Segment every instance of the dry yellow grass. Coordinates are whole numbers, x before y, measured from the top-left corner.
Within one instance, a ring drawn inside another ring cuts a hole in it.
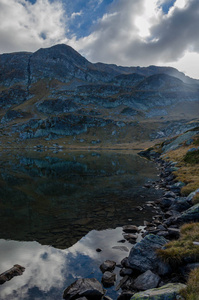
[[[187,284],[187,288],[182,291],[181,290],[181,295],[187,300],[199,300],[199,268],[192,270],[189,275],[189,278]]]
[[[163,260],[168,262],[172,265],[177,265],[182,263],[183,259],[189,257],[190,260],[194,262],[199,260],[199,249],[198,245],[194,245],[193,242],[195,241],[199,241],[199,223],[193,223],[189,224],[186,224],[181,227],[180,236],[179,240],[172,241],[167,244],[166,243],[165,249],[162,249],[158,250],[158,254],[162,257]]]
[[[189,149],[195,147],[195,143],[197,143],[198,139],[196,136],[192,144],[188,146],[184,145],[179,148],[175,150],[170,151],[167,155],[167,160],[177,162],[177,167],[179,167],[179,169],[173,173],[175,174],[177,180],[185,183],[186,184],[181,190],[181,195],[186,196],[193,191],[195,191],[199,186],[199,167],[198,163],[191,163],[185,162],[185,158]]]

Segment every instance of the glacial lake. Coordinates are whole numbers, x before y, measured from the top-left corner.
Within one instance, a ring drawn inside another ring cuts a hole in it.
[[[86,151],[81,153],[76,151],[58,152],[11,152],[3,150],[0,156],[0,274],[9,269],[15,264],[19,264],[25,267],[25,272],[0,286],[0,299],[36,300],[40,299],[55,300],[62,299],[63,290],[78,278],[85,277],[90,278],[94,277],[101,281],[102,274],[99,268],[100,264],[107,259],[114,260],[119,263],[124,257],[128,256],[128,252],[117,248],[111,248],[117,246],[124,246],[131,249],[132,245],[128,242],[120,243],[123,238],[122,226],[128,224],[143,225],[143,220],[150,220],[154,212],[150,206],[145,205],[144,209],[140,208],[145,202],[154,200],[159,198],[162,192],[153,188],[147,189],[143,187],[144,184],[158,179],[158,172],[154,163],[140,157],[135,152],[106,152]],[[116,300],[119,292],[115,292],[115,287],[107,288],[107,295]],[[117,280],[118,285],[120,278],[119,273],[120,269],[116,266]],[[102,252],[96,252],[97,248],[101,248]]]

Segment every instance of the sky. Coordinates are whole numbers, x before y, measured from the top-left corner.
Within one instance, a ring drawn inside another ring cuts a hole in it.
[[[85,57],[92,62],[98,62],[111,63],[124,66],[147,66],[151,65],[168,66],[172,66],[183,72],[187,75],[194,78],[199,78],[199,0],[0,0],[0,53],[6,53],[20,51],[27,51],[34,52],[40,48],[44,48],[52,46],[56,44],[63,43],[71,46]]]

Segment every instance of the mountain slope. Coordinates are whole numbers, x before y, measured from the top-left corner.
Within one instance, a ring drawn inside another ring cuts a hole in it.
[[[92,64],[73,49],[66,45],[58,45],[45,49],[40,49],[34,53],[23,52],[0,55],[0,112],[1,124],[0,129],[1,145],[24,146],[32,146],[40,143],[51,147],[56,140],[60,143],[67,145],[96,146],[101,146],[142,141],[158,138],[162,138],[182,132],[190,128],[198,122],[199,100],[199,85],[198,81],[187,77],[174,68],[151,66],[147,68],[133,67],[123,67],[100,63]]]

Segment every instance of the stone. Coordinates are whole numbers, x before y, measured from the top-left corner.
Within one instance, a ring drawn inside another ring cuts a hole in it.
[[[158,237],[159,236],[162,236],[166,238],[168,238],[169,234],[168,231],[164,230],[162,231],[157,232]]]
[[[123,231],[127,233],[135,233],[139,231],[138,227],[134,225],[124,225],[123,227]]]
[[[169,235],[170,237],[178,239],[180,236],[180,229],[176,228],[169,227],[168,230]]]
[[[126,276],[122,278],[117,286],[116,286],[115,290],[117,291],[118,290],[128,281],[129,277],[127,274]]]
[[[131,298],[131,300],[172,300],[176,300],[176,298],[179,294],[180,290],[181,290],[187,287],[185,285],[181,283],[170,283],[161,287],[147,290],[143,292],[141,292],[134,294]]]
[[[189,273],[193,270],[197,268],[199,268],[199,263],[188,263],[190,264],[186,264],[186,265],[181,267],[180,270],[184,277],[186,277],[187,280]]]
[[[159,231],[160,230],[162,231],[167,230],[166,226],[163,226],[162,224],[157,227]]]
[[[167,208],[171,206],[175,200],[175,198],[171,197],[173,198],[165,198],[165,197],[161,199],[160,206],[163,208]]]
[[[130,300],[131,296],[132,298],[133,292],[131,291],[126,291],[122,292],[118,297],[117,300]]]
[[[165,199],[166,198],[175,198],[176,196],[174,192],[170,191],[167,192],[163,194],[165,195],[163,195]]]
[[[124,257],[126,258],[122,259],[121,263],[122,267],[129,268],[131,268],[130,265],[128,258],[129,257]]]
[[[169,209],[179,211],[177,212],[181,212],[186,210],[190,208],[191,207],[191,203],[187,200],[187,197],[179,197],[176,199],[175,200],[169,208]]]
[[[154,272],[160,274],[158,275],[163,275],[168,274],[171,270],[170,266],[162,261],[161,260],[157,255],[156,251],[157,249],[161,249],[168,241],[163,237],[152,234],[149,234],[146,236],[132,248],[129,255],[128,260],[130,266],[133,270],[137,270],[141,272],[144,272],[148,270],[154,271]]]
[[[108,296],[105,296],[104,295],[103,300],[111,300],[113,299]]]
[[[108,271],[104,272],[104,273],[102,277],[102,283],[104,287],[108,287],[113,286],[116,280],[116,274],[115,274],[111,272]]]
[[[125,246],[113,246],[112,249],[116,249],[117,250],[129,252],[129,248]]]
[[[116,263],[116,262],[109,260],[107,260],[101,264],[100,267],[100,268],[102,272],[103,273],[107,271],[113,271],[115,269]]]
[[[197,189],[193,192],[188,195],[187,197],[187,201],[190,201],[191,202],[194,196],[198,193],[199,193],[199,188]]]
[[[135,281],[134,280],[133,288],[137,289],[138,290],[145,290],[155,288],[157,287],[161,279],[157,274],[155,274],[149,270],[146,271],[146,272],[137,277]]]
[[[89,297],[89,299],[97,300],[101,300],[101,298],[105,295],[105,291],[102,286],[100,282],[97,279],[93,278],[81,278],[83,279],[79,279],[70,285],[69,287],[64,290],[63,299],[70,300],[77,299],[81,297]]]
[[[133,270],[129,268],[122,268],[120,271],[120,276],[124,277],[124,276],[128,275],[129,276],[133,275]]]
[[[0,275],[0,285],[5,283],[5,282],[10,280],[14,277],[17,276],[22,275],[25,270],[25,268],[17,264],[15,264],[12,268],[6,271],[1,274]]]
[[[124,238],[127,240],[136,240],[137,239],[137,235],[136,234],[132,234],[128,233],[130,234],[124,234]]]
[[[177,221],[181,223],[186,222],[184,223],[189,222],[199,221],[199,203],[191,207],[187,210],[182,213],[177,219]]]

